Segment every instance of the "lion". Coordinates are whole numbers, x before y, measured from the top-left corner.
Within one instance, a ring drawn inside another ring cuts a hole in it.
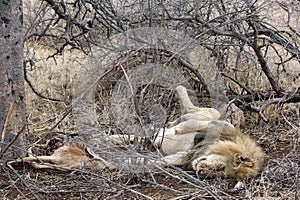
[[[218,177],[225,178],[233,178],[242,181],[255,176],[261,169],[263,165],[265,154],[260,146],[249,136],[244,134],[230,123],[225,120],[220,120],[221,115],[219,111],[213,108],[201,108],[193,105],[188,96],[186,88],[180,85],[176,89],[184,113],[179,118],[172,122],[168,123],[168,127],[160,130],[154,135],[152,143],[154,147],[160,151],[163,159],[146,160],[142,157],[136,160],[138,164],[142,165],[166,167],[170,165],[183,167],[188,170],[194,170],[198,178],[214,178]],[[28,157],[22,158],[8,162],[8,165],[15,166],[26,162],[36,169],[56,169],[64,171],[73,169],[100,170],[108,169],[112,170],[117,169],[117,167],[94,153],[83,143],[66,136],[59,136],[51,139],[42,147],[46,149],[46,155],[38,156],[34,155],[32,151],[32,146],[28,151]],[[120,144],[131,141],[140,141],[144,138],[136,138],[132,135],[111,135],[105,139],[112,144]],[[131,164],[132,160],[128,159],[124,162]]]
[[[214,178],[218,177],[225,178],[233,178],[242,181],[255,176],[261,169],[263,165],[265,154],[260,146],[249,136],[244,134],[230,123],[225,120],[219,120],[221,116],[220,112],[213,108],[201,108],[193,105],[188,96],[186,88],[182,86],[178,86],[176,90],[183,109],[183,115],[174,121],[169,123],[167,129],[161,129],[154,137],[153,145],[162,152],[160,154],[166,155],[160,160],[147,160],[146,165],[151,166],[157,165],[163,167],[170,165],[181,166],[189,170],[194,170],[198,178]],[[114,144],[119,144],[125,141],[132,141],[137,139],[132,135],[112,135],[107,140]],[[145,160],[139,159],[140,164],[145,164]]]

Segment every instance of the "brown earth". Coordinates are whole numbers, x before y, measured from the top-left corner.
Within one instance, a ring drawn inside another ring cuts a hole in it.
[[[272,196],[276,199],[297,199],[299,195],[299,171],[300,162],[299,158],[300,146],[299,130],[293,123],[300,119],[290,116],[279,121],[274,125],[256,124],[249,119],[245,127],[254,127],[250,129],[244,128],[244,132],[250,134],[254,137],[267,153],[266,163],[261,173],[256,177],[246,182],[246,188],[237,191],[233,189],[236,182],[235,180],[199,180],[195,177],[193,172],[188,172],[174,168],[158,169],[141,173],[125,170],[113,172],[93,173],[80,170],[69,172],[59,172],[52,170],[40,171],[34,170],[27,166],[22,169],[14,170],[7,167],[1,167],[0,180],[0,194],[3,199],[260,199],[271,199]]]

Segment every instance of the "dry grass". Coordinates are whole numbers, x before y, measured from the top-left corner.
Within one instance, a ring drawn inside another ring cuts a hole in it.
[[[246,131],[254,136],[266,151],[268,155],[265,166],[261,174],[251,180],[247,181],[245,189],[237,191],[233,190],[235,184],[235,180],[197,180],[192,172],[187,172],[180,169],[170,168],[152,170],[141,173],[135,173],[129,170],[123,170],[114,172],[92,173],[85,171],[79,170],[67,173],[63,173],[54,171],[36,171],[24,166],[24,169],[16,171],[11,170],[6,167],[1,168],[1,187],[0,194],[5,199],[22,199],[26,198],[33,199],[110,199],[145,199],[149,198],[158,199],[235,199],[253,199],[257,198],[268,199],[272,197],[276,199],[294,199],[299,193],[299,165],[300,163],[298,153],[300,150],[299,131],[286,124],[281,124],[276,127],[261,127],[257,126],[256,130]]]
[[[36,171],[27,166],[20,170],[13,170],[6,167],[0,167],[0,194],[3,199],[131,199],[261,199],[295,199],[299,193],[299,168],[300,164],[299,155],[300,150],[299,111],[299,104],[291,104],[286,106],[273,108],[276,114],[276,120],[270,125],[260,123],[252,113],[246,113],[247,120],[243,131],[256,138],[268,155],[263,171],[256,177],[247,181],[245,189],[237,191],[233,189],[236,182],[232,180],[198,180],[193,173],[174,168],[156,169],[151,169],[144,168],[140,171],[125,165],[121,171],[92,173],[87,171],[79,170],[64,173],[55,171]],[[43,141],[52,135],[47,134],[47,130],[60,119],[62,112],[70,101],[72,94],[72,81],[80,67],[79,58],[71,51],[56,59],[57,64],[51,60],[41,60],[33,71],[29,71],[31,81],[42,94],[64,100],[66,104],[40,99],[27,88],[28,113],[30,122],[29,133],[29,143],[33,143],[39,139]],[[94,144],[94,150],[102,156],[111,156],[113,161],[128,156],[135,147],[129,148],[128,153],[112,149],[105,145]],[[71,115],[54,130],[69,132],[76,131]],[[103,121],[102,131],[106,134],[111,134],[110,131],[117,130],[113,128],[113,124],[106,125]],[[46,56],[50,52],[39,51],[41,57]],[[111,130],[103,129],[111,126]],[[84,133],[80,132],[79,134],[84,137]],[[37,60],[40,55],[36,54]]]
[[[140,149],[138,154],[136,150],[140,145],[128,146],[127,151],[113,149],[108,145],[102,143],[106,134],[123,132],[115,125],[108,98],[112,92],[112,79],[105,79],[97,97],[100,103],[91,105],[98,113],[87,113],[86,118],[98,121],[89,127],[81,127],[79,130],[74,121],[74,113],[70,114],[53,130],[72,133],[77,132],[84,140],[88,133],[96,132],[98,137],[88,142],[94,151],[104,157],[111,157],[110,161],[117,163],[124,168],[117,171],[92,173],[87,171],[79,170],[64,173],[52,170],[42,171],[33,170],[26,164],[23,169],[15,170],[5,167],[0,167],[0,196],[4,199],[152,199],[266,199],[297,199],[300,194],[300,161],[299,157],[300,147],[300,104],[276,105],[269,106],[264,113],[271,123],[266,124],[260,120],[256,114],[245,112],[247,121],[242,131],[253,136],[267,153],[266,162],[262,171],[258,176],[247,181],[245,189],[234,191],[235,180],[198,180],[193,173],[176,168],[152,169],[134,167],[123,164],[121,160],[129,156],[137,155],[150,152],[144,149]],[[28,140],[29,145],[39,140],[44,141],[54,134],[47,131],[61,120],[73,97],[74,82],[82,65],[84,55],[74,50],[65,51],[62,55],[47,59],[53,52],[47,48],[35,45],[26,45],[26,57],[34,58],[36,65],[27,68],[29,78],[36,90],[42,95],[60,100],[60,102],[55,102],[37,97],[27,85],[26,92],[29,127],[28,131],[29,135]],[[258,89],[267,89],[266,79],[257,67],[257,63],[252,63],[246,58],[241,58],[237,72],[241,82],[249,82],[249,86]],[[284,74],[279,73],[279,81],[283,87],[292,91],[299,86],[299,78],[294,81]],[[178,106],[171,93],[166,92],[164,96],[157,96],[153,93],[148,96],[162,97],[163,101],[170,100],[173,107],[169,106],[169,114],[173,117],[179,114],[174,111]],[[230,70],[226,72],[232,76],[236,63],[234,59],[228,61]],[[296,74],[294,64],[285,67],[290,74]],[[234,83],[228,82],[231,88],[239,90]],[[201,99],[197,102],[202,105],[207,105],[206,101]],[[276,59],[269,63],[277,63]],[[132,61],[132,65],[136,64],[136,61]],[[272,69],[274,73],[277,69]]]
[[[44,99],[34,94],[28,83],[26,86],[26,94],[28,117],[30,123],[29,132],[35,136],[41,132],[42,133],[46,131],[62,117],[63,112],[72,101],[73,85],[82,61],[84,57],[81,52],[73,50],[67,50],[61,55],[54,58],[47,58],[54,52],[42,46],[27,46],[27,57],[34,59],[35,65],[27,68],[27,76],[36,91],[47,98]],[[68,118],[60,124],[57,130],[60,131],[65,131],[65,129],[74,130],[72,127],[72,122],[70,118]],[[46,99],[49,98],[59,100],[56,102]]]

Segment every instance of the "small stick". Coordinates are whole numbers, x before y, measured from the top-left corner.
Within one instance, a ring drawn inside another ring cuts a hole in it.
[[[4,138],[8,124],[12,113],[13,107],[13,103],[11,103],[6,117],[5,122],[3,126],[3,128],[1,132],[1,143],[3,143],[4,139]],[[0,147],[0,153],[2,149],[1,148],[1,144]]]
[[[1,152],[0,157],[1,159],[4,154],[11,146],[19,137],[24,131],[27,125],[27,123],[25,123],[17,134],[14,138],[8,145],[3,152]]]

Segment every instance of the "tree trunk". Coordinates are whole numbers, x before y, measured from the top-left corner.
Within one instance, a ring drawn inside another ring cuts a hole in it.
[[[1,26],[0,31],[0,132],[0,159],[17,158],[15,157],[23,156],[25,147],[25,133],[21,133],[22,128],[26,122],[25,88],[24,85],[23,54],[23,42],[22,27],[23,23],[22,8],[22,0],[2,0],[0,3],[0,22]],[[10,109],[12,111],[10,117],[7,117]]]

